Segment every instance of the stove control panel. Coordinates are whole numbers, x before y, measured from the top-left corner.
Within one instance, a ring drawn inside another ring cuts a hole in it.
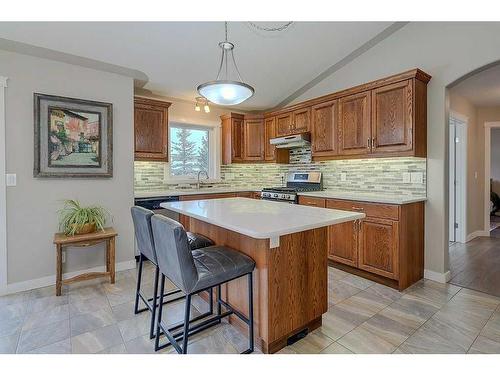
[[[276,200],[295,201],[297,197],[296,194],[282,193],[276,192],[265,191],[261,192],[261,198],[266,199]]]

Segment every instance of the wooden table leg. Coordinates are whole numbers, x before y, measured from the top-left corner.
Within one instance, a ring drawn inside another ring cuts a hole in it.
[[[112,237],[109,241],[109,260],[110,270],[109,268],[110,276],[110,280],[111,284],[115,284],[115,237]]]
[[[56,259],[56,271],[57,269],[56,276],[56,296],[61,296],[62,288],[62,246],[60,245],[56,245],[57,254]]]
[[[106,255],[105,253],[106,261],[106,272],[110,272],[110,244],[111,240],[109,238],[106,242]]]

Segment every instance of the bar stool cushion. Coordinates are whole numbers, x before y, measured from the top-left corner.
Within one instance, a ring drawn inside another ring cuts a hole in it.
[[[194,291],[202,290],[211,286],[226,282],[232,279],[240,277],[253,271],[255,267],[255,261],[251,258],[231,248],[223,246],[210,246],[192,252],[196,269],[198,273],[198,281],[194,287]]]
[[[214,242],[208,238],[200,234],[190,232],[186,232],[190,249],[193,250],[202,248],[214,245]]]

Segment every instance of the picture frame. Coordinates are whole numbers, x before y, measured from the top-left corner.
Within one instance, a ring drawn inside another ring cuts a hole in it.
[[[36,93],[34,94],[34,177],[39,178],[109,178],[113,176],[113,103],[102,102]]]

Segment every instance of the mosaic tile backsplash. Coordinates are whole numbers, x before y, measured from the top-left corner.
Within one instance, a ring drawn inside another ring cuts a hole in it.
[[[218,187],[242,187],[257,188],[279,186],[283,184],[287,171],[317,170],[322,172],[324,188],[330,190],[365,192],[424,197],[426,196],[426,159],[410,157],[384,158],[340,160],[325,161],[302,165],[289,165],[266,163],[221,165],[221,181],[214,184]],[[165,180],[165,163],[155,162],[135,162],[135,191],[148,191],[194,187],[196,184],[177,184]],[[403,182],[403,174],[420,171],[423,175],[423,183],[413,183]],[[341,181],[341,176],[344,172],[346,181]]]

